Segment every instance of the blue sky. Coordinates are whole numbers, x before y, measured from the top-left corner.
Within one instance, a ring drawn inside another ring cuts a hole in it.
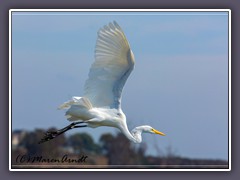
[[[129,129],[142,124],[148,124],[168,135],[164,137],[156,136],[147,134],[143,135],[143,141],[148,145],[148,153],[158,155],[165,152],[169,145],[177,155],[195,158],[214,158],[228,159],[228,16],[226,12],[134,12],[91,12],[14,12],[12,16],[12,129],[23,129],[32,130],[36,128],[62,127],[69,124],[64,117],[64,111],[57,110],[57,106],[74,96],[82,96],[83,88],[90,67],[94,60],[94,50],[98,29],[114,20],[122,27],[129,41],[136,60],[136,65],[123,90],[122,108],[128,119]],[[88,128],[73,130],[67,134],[79,131],[90,133],[97,140],[102,133],[107,132],[117,133],[117,130],[106,127],[102,127],[95,129]],[[157,151],[156,145],[160,148],[161,152]]]

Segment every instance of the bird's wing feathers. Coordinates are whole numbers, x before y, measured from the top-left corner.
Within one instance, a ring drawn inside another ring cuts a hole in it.
[[[121,95],[122,89],[128,77],[133,69],[134,65],[134,57],[127,40],[122,30],[118,24],[114,22],[103,28],[99,30],[95,50],[95,61],[92,65],[90,69],[89,76],[85,84],[84,91],[84,97],[88,98],[94,107],[104,107],[106,106],[110,108],[120,108],[121,104]]]

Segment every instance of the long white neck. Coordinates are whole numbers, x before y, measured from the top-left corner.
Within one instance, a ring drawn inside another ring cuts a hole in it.
[[[122,132],[127,138],[135,143],[141,143],[142,141],[142,136],[141,136],[143,128],[142,130],[141,126],[137,127],[134,128],[131,132],[131,134],[129,131],[126,125],[125,125],[121,128],[120,129]]]

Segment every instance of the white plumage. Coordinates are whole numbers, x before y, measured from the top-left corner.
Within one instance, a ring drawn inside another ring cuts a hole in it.
[[[50,135],[46,139],[48,140],[53,138],[57,135],[62,133],[70,129],[75,128],[77,123],[86,123],[86,126],[94,128],[100,126],[108,126],[117,128],[130,140],[136,143],[140,143],[142,141],[141,134],[143,132],[165,135],[165,134],[156,130],[150,126],[147,125],[135,127],[130,133],[127,126],[126,117],[121,108],[121,95],[124,84],[125,85],[126,81],[133,69],[135,61],[134,56],[126,37],[120,26],[115,21],[105,26],[99,30],[95,50],[95,60],[90,69],[89,76],[85,84],[83,97],[75,97],[59,106],[59,109],[67,108],[66,116],[68,120],[75,122],[69,126]],[[76,126],[78,127],[83,127],[83,126]]]
[[[118,24],[116,22],[108,24],[110,26],[104,26],[104,28],[99,30],[96,44],[95,53],[95,62],[93,63],[89,73],[89,77],[85,84],[85,89],[84,97],[87,97],[91,102],[94,107],[102,107],[117,108],[117,109],[121,108],[121,95],[122,89],[128,77],[133,69],[134,65],[134,57],[129,44],[122,30]]]

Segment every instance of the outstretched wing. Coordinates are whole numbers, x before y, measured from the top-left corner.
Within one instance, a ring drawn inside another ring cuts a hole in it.
[[[117,108],[121,108],[121,93],[124,85],[127,79],[134,67],[134,56],[131,50],[128,42],[124,33],[118,24],[114,21],[113,23],[110,23],[98,31],[98,35],[95,50],[95,61],[92,65],[90,69],[89,76],[85,84],[84,91],[84,97],[88,98],[92,104],[93,107],[102,107]]]

